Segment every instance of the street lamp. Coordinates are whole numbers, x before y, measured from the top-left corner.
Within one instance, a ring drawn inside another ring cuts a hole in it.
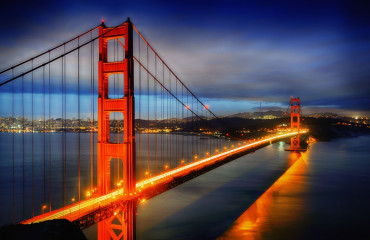
[[[47,205],[43,205],[42,208],[42,214],[44,214],[45,210],[47,207]]]

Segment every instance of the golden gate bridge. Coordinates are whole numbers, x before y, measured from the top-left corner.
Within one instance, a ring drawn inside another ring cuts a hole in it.
[[[291,150],[300,152],[299,135],[307,131],[300,129],[300,105],[298,98],[291,98],[291,131],[246,140],[242,133],[235,131],[211,111],[184,83],[171,69],[132,23],[129,19],[116,27],[107,27],[104,23],[58,46],[0,72],[0,86],[2,106],[0,115],[7,124],[0,129],[4,132],[2,139],[9,149],[9,154],[2,154],[1,161],[9,164],[11,170],[7,176],[10,215],[14,223],[33,223],[47,220],[65,218],[84,228],[98,223],[98,239],[135,239],[135,228],[136,206],[155,196],[238,157],[279,140],[291,137]]]

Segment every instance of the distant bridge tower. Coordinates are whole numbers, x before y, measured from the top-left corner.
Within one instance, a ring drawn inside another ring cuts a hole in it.
[[[129,18],[124,24],[114,28],[109,28],[105,26],[104,21],[99,28],[99,55],[98,72],[99,76],[98,117],[97,172],[97,187],[99,195],[104,195],[110,192],[111,188],[110,163],[111,159],[118,159],[122,160],[123,166],[123,190],[125,194],[130,194],[135,192],[136,185],[135,168],[135,143],[134,122],[135,118],[134,99],[134,81],[133,58],[133,27]],[[98,223],[98,239],[114,239],[118,238],[131,239],[135,239],[135,219],[128,220],[127,218],[135,218],[136,210],[129,206],[134,203],[128,203],[126,208],[122,214],[120,213],[105,221]],[[119,112],[123,114],[124,126],[124,134],[123,143],[112,143],[110,140],[110,114],[114,112]],[[123,74],[124,97],[117,99],[109,99],[109,76],[114,74]],[[108,62],[108,41],[118,41],[124,49],[124,58],[122,61]],[[121,224],[112,224],[115,216]],[[120,230],[120,234],[117,235],[113,229]],[[119,41],[124,37],[124,43]]]
[[[291,138],[291,150],[299,150],[300,148],[300,140],[299,136],[300,126],[300,102],[299,98],[295,98],[291,97],[291,131],[297,131],[298,133],[299,134]]]

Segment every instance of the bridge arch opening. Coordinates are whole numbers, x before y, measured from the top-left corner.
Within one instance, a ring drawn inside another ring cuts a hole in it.
[[[117,38],[113,38],[108,40],[107,43],[107,62],[119,62],[124,60],[125,58],[125,48],[124,50],[125,38],[123,37],[119,37]]]
[[[120,99],[124,97],[124,75],[123,73],[121,74],[110,74],[108,78],[108,97],[111,99]]]
[[[123,143],[124,141],[124,117],[122,112],[111,112],[109,116],[109,141],[111,143]]]

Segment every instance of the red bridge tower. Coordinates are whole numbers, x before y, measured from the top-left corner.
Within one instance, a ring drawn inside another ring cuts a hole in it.
[[[135,174],[135,150],[134,115],[134,76],[133,66],[132,25],[129,20],[120,26],[115,28],[109,28],[105,27],[104,22],[99,28],[99,33],[101,37],[99,39],[99,86],[98,109],[98,160],[97,165],[98,171],[97,180],[99,194],[103,195],[109,193],[110,189],[110,160],[113,158],[118,158],[122,160],[123,164],[124,192],[129,194],[135,192],[136,183]],[[124,136],[123,143],[110,143],[110,129],[109,122],[111,112],[122,112],[124,119]],[[110,99],[108,93],[108,77],[113,74],[122,74],[124,81],[124,94],[123,98],[117,99]],[[113,62],[108,62],[107,45],[110,40],[118,40],[118,38],[125,38],[124,48],[125,54],[123,61]]]
[[[291,131],[297,131],[298,133],[299,134],[291,138],[291,149],[289,150],[299,150],[300,148],[300,140],[299,136],[300,126],[300,102],[299,98],[295,98],[291,97]]]
[[[104,21],[99,28],[99,61],[98,66],[99,76],[98,117],[97,176],[97,187],[99,195],[104,195],[110,192],[111,188],[110,163],[111,159],[118,159],[122,160],[123,166],[123,190],[125,194],[134,193],[136,188],[135,165],[135,141],[134,122],[135,118],[134,113],[134,81],[133,58],[133,26],[129,19],[124,23],[117,27],[111,28],[105,27]],[[136,208],[129,207],[121,213],[98,224],[98,239],[114,239],[124,237],[124,239],[134,239],[135,231],[135,220],[130,218],[135,218]],[[123,143],[112,143],[110,140],[110,114],[113,112],[122,112],[124,119],[124,134]],[[110,99],[108,94],[109,88],[109,76],[115,74],[123,74],[124,97],[117,99]],[[118,41],[124,49],[124,58],[122,61],[112,62],[108,62],[108,41]],[[122,232],[117,236],[113,230],[118,228]],[[116,217],[121,224],[112,224]],[[120,42],[119,39],[124,38],[124,43]],[[133,203],[127,204],[130,207]]]

